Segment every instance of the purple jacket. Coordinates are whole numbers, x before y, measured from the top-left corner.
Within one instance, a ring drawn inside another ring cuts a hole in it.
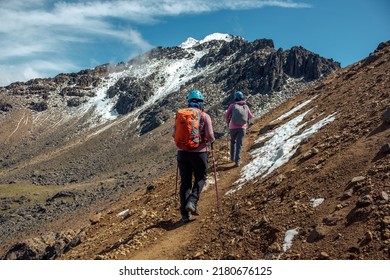
[[[224,117],[226,122],[229,123],[229,128],[232,129],[242,128],[245,129],[247,128],[247,124],[241,125],[231,122],[232,112],[235,105],[236,104],[242,105],[246,105],[246,101],[244,100],[240,100],[242,101],[236,101],[231,104],[226,112]],[[253,115],[248,106],[248,120],[252,119]]]

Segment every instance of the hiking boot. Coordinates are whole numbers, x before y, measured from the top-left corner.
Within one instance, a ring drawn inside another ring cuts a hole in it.
[[[199,214],[199,210],[193,202],[189,201],[186,206],[185,209],[191,213],[193,215],[199,216],[200,212]]]
[[[188,224],[190,220],[189,215],[182,215],[182,222],[186,224],[187,222]]]
[[[240,162],[235,162],[235,165],[233,166],[238,167],[240,166]]]

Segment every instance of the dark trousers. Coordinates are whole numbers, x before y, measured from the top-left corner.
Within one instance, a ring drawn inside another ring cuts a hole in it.
[[[246,132],[246,130],[242,128],[238,128],[236,129],[230,129],[230,134],[231,138],[230,143],[230,154],[231,160],[237,163],[240,163],[241,157],[241,152],[243,144],[243,140],[245,136]]]
[[[188,215],[187,210],[186,212],[185,207],[188,201],[192,201],[197,205],[201,192],[206,181],[207,172],[208,164],[208,152],[194,152],[178,151],[177,160],[181,179],[180,188],[180,210],[183,215]],[[194,176],[194,183],[192,180],[192,176]]]

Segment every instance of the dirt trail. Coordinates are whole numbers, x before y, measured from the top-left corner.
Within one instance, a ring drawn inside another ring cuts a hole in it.
[[[150,247],[136,252],[130,259],[145,259],[149,260],[162,259],[177,259],[181,256],[183,249],[191,245],[191,241],[197,237],[207,233],[202,229],[202,222],[206,219],[212,219],[213,216],[218,215],[215,187],[213,182],[202,194],[199,204],[201,215],[197,217],[193,217],[190,223],[184,225],[179,222],[177,223],[177,227],[173,226],[165,232],[165,234],[159,238],[159,240]],[[223,163],[218,165],[218,178],[217,184],[219,195],[219,202],[221,205],[224,198],[224,194],[235,180],[239,174],[239,169],[229,169],[234,164],[230,163]],[[209,174],[212,176],[215,174]],[[224,211],[221,208],[220,211]]]
[[[134,255],[129,256],[131,260],[158,260],[179,259],[183,257],[182,255],[186,248],[191,246],[191,241],[200,236],[208,233],[202,227],[202,223],[207,219],[211,219],[219,214],[217,210],[217,201],[214,180],[213,165],[211,156],[210,155],[209,168],[210,166],[209,179],[211,182],[203,192],[199,204],[201,215],[197,217],[192,217],[190,223],[184,224],[178,223],[167,230],[164,235],[159,238],[152,246],[136,251]],[[216,159],[217,179],[217,185],[219,196],[220,211],[223,211],[222,207],[224,195],[238,177],[240,169],[233,167],[234,163],[229,162],[226,153],[225,147],[219,147],[223,151],[218,153],[219,159]],[[248,161],[248,156],[245,151],[249,142],[247,135],[243,151],[244,163]],[[196,252],[191,253],[196,255]],[[127,256],[123,258],[128,259]]]
[[[198,253],[190,250],[192,243],[203,235],[207,234],[207,228],[204,224],[209,224],[223,214],[223,202],[227,198],[225,194],[239,176],[240,168],[234,167],[234,163],[228,161],[226,145],[226,140],[222,140],[215,148],[215,159],[217,174],[217,185],[219,196],[220,214],[217,210],[216,190],[214,180],[213,163],[211,154],[209,160],[209,169],[208,182],[203,191],[199,202],[200,216],[193,216],[188,224],[183,224],[180,218],[178,197],[175,200],[175,170],[172,170],[153,184],[155,188],[151,193],[134,193],[123,199],[106,214],[99,223],[90,227],[86,232],[85,241],[69,252],[63,255],[60,259],[122,259],[145,260],[168,260],[192,258]],[[242,156],[242,167],[249,159],[248,148],[252,135],[246,134]],[[118,220],[117,214],[124,209],[129,209],[132,216],[122,221]]]

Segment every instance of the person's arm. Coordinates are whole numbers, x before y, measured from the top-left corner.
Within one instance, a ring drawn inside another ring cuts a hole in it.
[[[225,114],[225,120],[228,124],[230,121],[233,108],[233,104],[231,104],[228,108],[228,109]]]
[[[173,127],[172,137],[175,138],[176,130],[176,126]]]
[[[248,120],[251,120],[253,117],[253,115],[248,105]]]
[[[176,130],[176,115],[175,117],[175,121],[173,126],[172,137],[175,138]]]
[[[208,114],[204,114],[205,124],[205,134],[206,140],[212,143],[215,141],[215,138],[213,130],[212,122],[210,116]]]

